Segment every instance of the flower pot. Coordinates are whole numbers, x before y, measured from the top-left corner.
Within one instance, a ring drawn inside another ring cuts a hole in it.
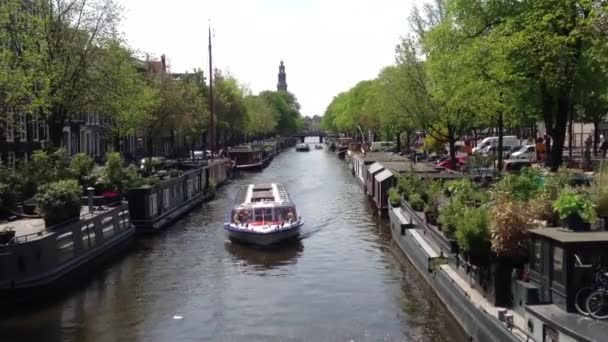
[[[591,227],[589,223],[584,221],[578,214],[572,214],[561,220],[562,224],[567,228],[574,231],[589,231]]]
[[[9,231],[0,231],[0,245],[6,244],[10,242],[15,236],[16,232],[12,230],[7,230]]]

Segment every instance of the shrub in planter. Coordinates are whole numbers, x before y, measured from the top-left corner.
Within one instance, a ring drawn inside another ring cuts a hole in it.
[[[470,180],[465,178],[466,179],[453,180],[445,183],[444,188],[444,194],[449,197],[460,195],[464,196],[473,190],[473,185]]]
[[[94,180],[92,174],[95,164],[92,158],[87,154],[83,153],[79,153],[74,155],[70,163],[69,169],[72,176],[76,178],[79,182],[85,188],[94,184]]]
[[[490,226],[492,251],[498,256],[516,260],[526,257],[528,254],[527,242],[528,230],[538,226],[534,223],[535,213],[528,202],[517,201],[507,196],[503,196],[495,200],[495,201],[489,212],[489,218]]]
[[[453,238],[459,219],[463,212],[465,207],[461,201],[455,199],[451,199],[445,207],[440,210],[439,220],[438,220],[446,237]]]
[[[139,174],[136,166],[132,164],[127,167],[124,171],[124,178],[125,176],[124,184],[124,188],[126,189],[133,188],[137,188],[142,186],[146,184],[146,179]]]
[[[516,200],[525,201],[534,197],[543,187],[542,180],[539,172],[530,168],[526,168],[519,175],[511,174],[506,176],[494,186],[494,192],[496,196],[508,195],[509,196]]]
[[[581,192],[568,188],[567,188],[561,192],[558,197],[553,203],[553,208],[558,214],[564,225],[570,229],[575,230],[587,230],[590,228],[590,224],[595,222],[597,220],[597,216],[594,203],[590,200],[589,196]]]
[[[105,173],[106,178],[109,184],[113,190],[122,191],[124,187],[124,180],[125,176],[123,168],[123,160],[120,154],[116,152],[111,152],[106,154]]]
[[[539,220],[546,221],[550,224],[559,224],[552,206],[552,200],[548,191],[544,190],[540,192],[533,198],[524,203],[524,207],[532,220]]]
[[[388,190],[388,195],[389,203],[394,207],[399,207],[401,203],[401,197],[397,189],[398,188],[392,187]]]
[[[461,249],[469,256],[472,263],[479,265],[486,262],[490,255],[490,239],[487,209],[483,208],[469,208],[464,209],[458,220],[456,231],[456,239]]]
[[[408,176],[403,176],[398,179],[397,186],[398,191],[406,196],[412,193],[420,193],[423,189],[422,182],[412,177]]]
[[[424,210],[425,203],[422,198],[420,194],[416,193],[410,193],[408,201],[409,205],[411,206],[413,210],[420,212]]]
[[[62,148],[48,154],[47,151],[38,150],[33,153],[29,168],[37,185],[45,184],[63,179],[66,179],[70,177],[69,161],[66,150]]]
[[[76,180],[64,180],[40,186],[36,199],[44,217],[46,227],[50,227],[71,220],[76,219],[80,216],[81,202],[81,190],[80,186]]]

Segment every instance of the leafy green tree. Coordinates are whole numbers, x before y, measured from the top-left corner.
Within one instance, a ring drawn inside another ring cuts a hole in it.
[[[274,132],[278,124],[279,113],[261,96],[256,96],[250,95],[245,98],[245,102],[247,109],[247,116],[245,133],[250,136],[257,136],[266,135]]]
[[[29,9],[30,4],[21,0],[5,0],[0,7],[0,45],[0,124],[7,119],[6,113],[36,112],[44,108],[45,86],[46,76],[41,72],[43,60],[38,47],[44,46],[42,22],[39,17],[33,15]]]
[[[260,97],[264,98],[273,110],[279,114],[276,130],[278,134],[288,135],[298,131],[301,125],[301,121],[300,106],[295,96],[291,93],[284,91],[264,91],[259,94]]]
[[[119,20],[119,9],[113,0],[44,0],[36,2],[35,14],[42,22],[42,39],[37,42],[37,52],[41,57],[41,72],[45,77],[43,82],[46,91],[44,101],[46,109],[44,113],[50,129],[50,140],[56,146],[60,146],[63,126],[67,119],[79,114],[85,109],[94,108],[98,105],[97,101],[104,92],[112,92],[116,89],[105,87],[106,83],[102,82],[105,75],[103,71],[95,70],[94,66],[103,55],[105,50],[119,38],[117,28]],[[116,97],[122,95],[115,92]]]
[[[247,118],[247,109],[244,101],[245,93],[244,88],[240,85],[238,80],[233,76],[229,74],[225,74],[216,69],[214,77],[214,105],[216,117],[218,141],[222,142],[232,141],[244,132]]]

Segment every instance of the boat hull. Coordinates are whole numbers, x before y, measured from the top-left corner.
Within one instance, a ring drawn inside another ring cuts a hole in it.
[[[299,236],[301,227],[303,223],[288,229],[267,233],[250,232],[231,228],[225,225],[225,229],[229,238],[234,241],[244,242],[245,243],[263,246],[270,246],[288,240],[295,239]]]
[[[260,163],[248,164],[240,165],[236,165],[236,169],[246,171],[259,171],[263,169],[264,167],[264,162],[258,162]]]

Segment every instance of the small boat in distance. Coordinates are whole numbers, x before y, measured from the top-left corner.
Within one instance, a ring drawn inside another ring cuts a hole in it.
[[[242,186],[235,200],[228,222],[223,225],[230,239],[263,246],[275,244],[288,239],[296,238],[299,234],[303,222],[297,214],[296,207],[290,198],[284,186],[276,183],[269,184],[253,184]]]
[[[301,152],[306,152],[310,151],[310,149],[309,145],[305,143],[301,143],[296,145],[296,151]]]
[[[323,146],[319,144],[318,144],[314,146],[316,147],[314,148],[319,149],[323,149]]]

